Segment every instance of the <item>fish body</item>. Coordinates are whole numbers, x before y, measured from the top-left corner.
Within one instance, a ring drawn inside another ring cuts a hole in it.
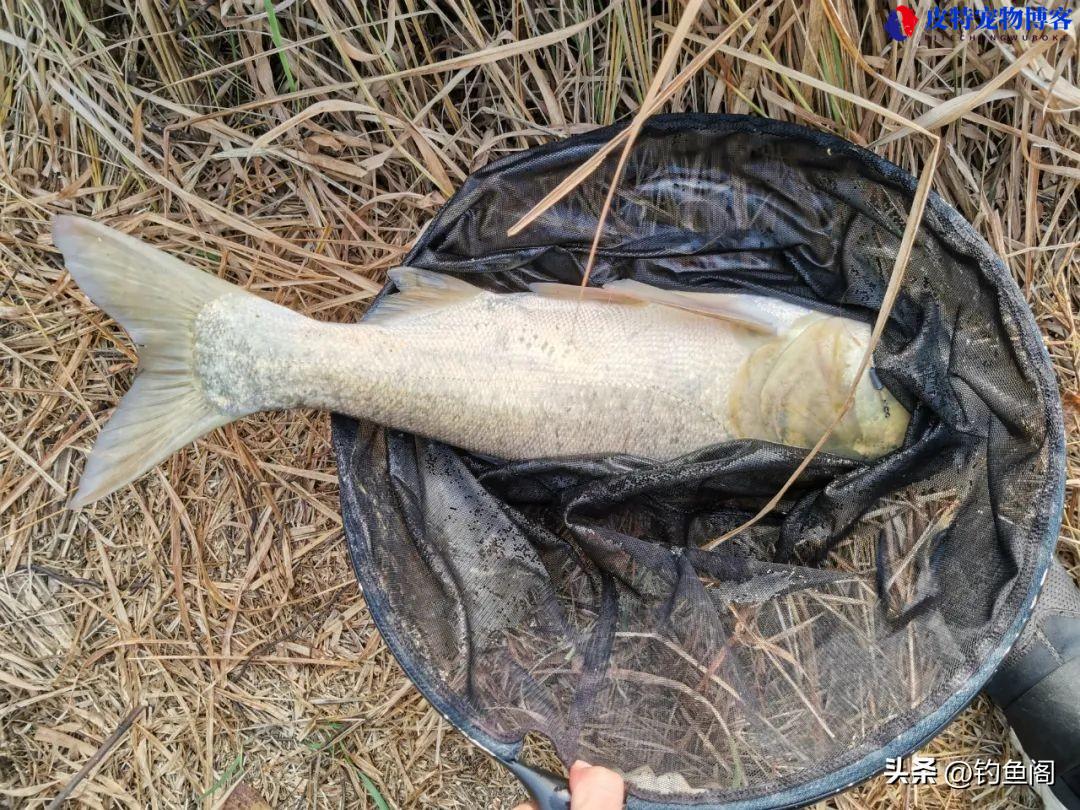
[[[663,461],[724,440],[750,437],[808,447],[816,442],[843,403],[871,334],[867,325],[767,297],[735,294],[681,294],[624,281],[601,289],[538,285],[536,291],[502,294],[488,292],[455,278],[402,267],[391,274],[400,291],[385,297],[361,324],[334,324],[315,321],[197,270],[134,239],[87,220],[63,216],[53,231],[71,274],[96,303],[119,320],[140,346],[140,375],[99,438],[74,501],[82,504],[117,488],[207,430],[255,412],[298,407],[318,407],[432,437],[474,452],[510,459],[629,454]],[[867,459],[895,449],[902,440],[909,416],[891,394],[867,376],[860,381],[855,402],[825,449]]]
[[[554,298],[530,293],[496,294],[470,287],[472,292],[408,315],[349,325],[318,323],[253,296],[226,296],[210,304],[198,320],[195,335],[198,372],[213,403],[237,418],[257,411],[310,406],[359,417],[442,440],[465,449],[510,459],[619,453],[666,460],[733,435],[727,406],[735,373],[762,341],[754,334],[715,319],[662,307]]]

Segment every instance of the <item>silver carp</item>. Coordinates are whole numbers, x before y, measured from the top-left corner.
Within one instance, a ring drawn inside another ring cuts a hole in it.
[[[626,454],[662,461],[726,440],[751,438],[801,447],[813,446],[840,409],[871,337],[868,325],[765,296],[664,290],[625,279],[599,288],[537,283],[527,292],[497,295],[454,277],[403,267],[390,272],[398,292],[384,297],[360,324],[322,323],[260,298],[113,229],[79,217],[65,216],[56,219],[52,235],[73,278],[92,300],[126,329],[139,349],[139,373],[98,438],[71,504],[75,508],[116,490],[210,430],[259,411],[304,407],[329,410],[434,438],[477,453],[510,459]],[[856,459],[871,459],[895,450],[903,441],[910,414],[869,372],[860,379],[854,403],[828,441],[825,450]]]

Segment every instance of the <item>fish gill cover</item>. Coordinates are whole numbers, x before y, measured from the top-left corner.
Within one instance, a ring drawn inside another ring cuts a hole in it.
[[[1049,560],[1063,487],[1063,437],[1058,396],[1033,318],[1000,261],[956,212],[932,195],[897,301],[875,358],[878,376],[914,415],[902,450],[867,465],[823,454],[813,462],[775,512],[751,530],[707,552],[698,547],[754,514],[791,474],[805,452],[755,441],[731,441],[664,464],[626,457],[506,463],[470,455],[428,440],[335,416],[342,503],[351,555],[373,615],[393,652],[426,696],[456,724],[495,753],[513,757],[525,733],[537,731],[552,739],[561,757],[612,766],[628,777],[634,808],[683,803],[745,807],[799,804],[866,777],[927,739],[974,696],[1019,631]],[[730,116],[676,116],[651,119],[635,147],[603,233],[593,282],[627,278],[676,289],[761,292],[871,322],[882,300],[916,182],[906,172],[837,138],[768,120]],[[458,276],[494,290],[520,290],[533,281],[579,282],[614,160],[513,239],[507,228],[614,133],[609,128],[508,157],[472,175],[420,238],[405,263]]]

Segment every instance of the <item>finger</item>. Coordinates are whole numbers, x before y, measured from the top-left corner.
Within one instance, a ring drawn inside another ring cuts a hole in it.
[[[622,810],[624,795],[624,784],[622,778],[615,772],[605,768],[591,765],[579,760],[570,767],[569,782],[571,797],[571,810]]]
[[[517,806],[512,810],[539,810],[538,806],[533,802],[530,801]]]

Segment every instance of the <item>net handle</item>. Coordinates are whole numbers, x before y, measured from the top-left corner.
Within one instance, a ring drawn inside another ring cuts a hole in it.
[[[501,763],[517,778],[539,810],[570,810],[570,797],[567,779],[548,771],[532,767],[517,760],[500,758]]]

